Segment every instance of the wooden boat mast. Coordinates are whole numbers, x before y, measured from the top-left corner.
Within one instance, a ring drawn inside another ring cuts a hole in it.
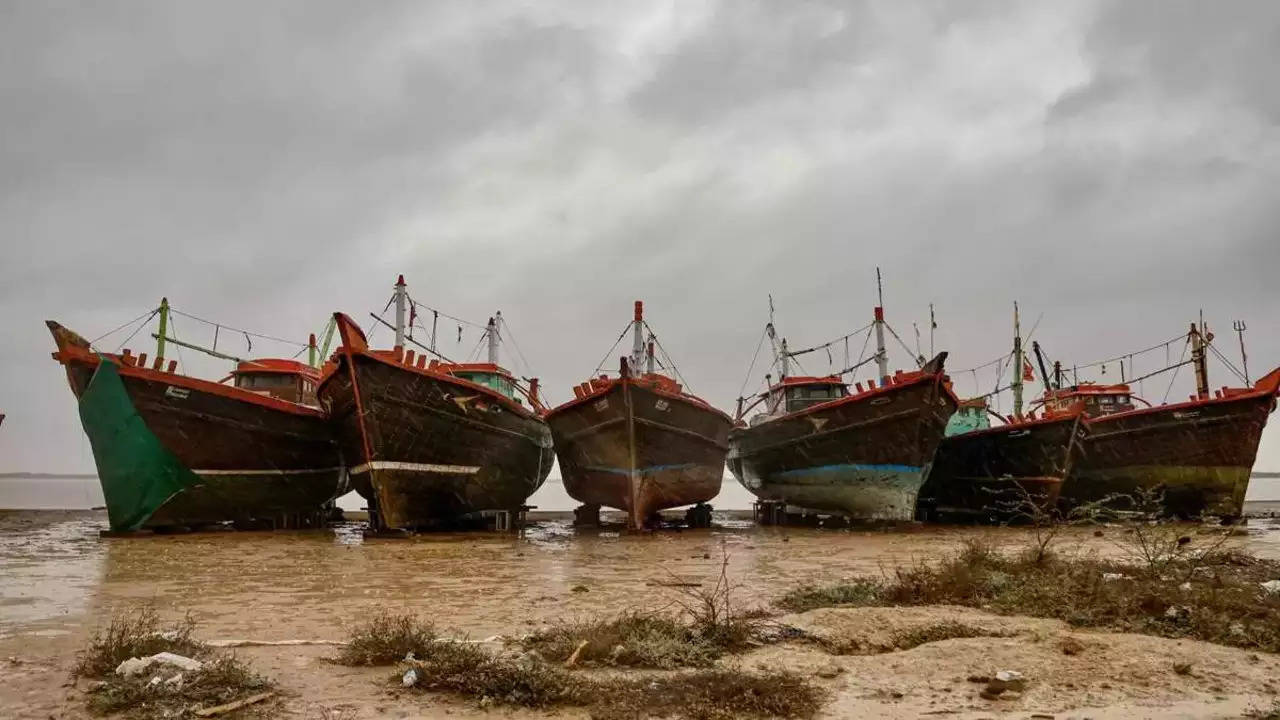
[[[877,283],[878,303],[874,310],[874,326],[877,345],[876,360],[880,383],[884,384],[888,377],[888,361],[884,337],[884,329],[885,325],[883,309],[883,296],[880,270],[877,266],[876,271]]]
[[[405,319],[407,291],[403,273],[398,278],[397,282],[394,287],[395,321],[395,348],[403,348],[405,341]]]
[[[158,312],[159,316],[159,322],[158,333],[156,334],[157,344],[156,357],[157,361],[162,363],[164,356],[170,308],[166,297],[162,297]]]
[[[500,342],[499,327],[499,323],[501,319],[501,312],[497,311],[495,316],[491,316],[488,321],[486,328],[486,335],[488,342],[488,362],[496,366],[499,361],[499,346]]]
[[[1023,380],[1025,360],[1022,348],[1022,339],[1020,333],[1020,322],[1018,304],[1014,301],[1014,334],[1012,391],[1013,395],[1013,416],[1016,420],[1021,418],[1023,409]]]
[[[1201,399],[1206,399],[1210,397],[1207,369],[1206,346],[1208,341],[1212,341],[1212,334],[1208,333],[1203,320],[1203,312],[1201,311],[1199,324],[1192,322],[1188,336],[1192,347],[1192,361],[1195,371],[1197,390],[1197,396]]]
[[[636,373],[640,368],[646,367],[644,345],[643,302],[637,299],[634,303],[634,314],[632,323],[633,337],[633,345],[628,366]],[[649,372],[652,372],[652,363],[648,362]]]

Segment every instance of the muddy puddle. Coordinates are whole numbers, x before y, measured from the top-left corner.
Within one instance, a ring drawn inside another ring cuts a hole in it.
[[[922,526],[872,531],[837,531],[800,528],[758,527],[746,521],[723,519],[715,529],[639,533],[576,530],[564,521],[540,521],[519,534],[471,533],[425,535],[409,539],[364,539],[355,523],[324,531],[215,533],[104,539],[97,537],[106,520],[100,511],[19,511],[0,514],[0,638],[80,632],[112,614],[112,609],[150,601],[165,615],[191,611],[207,633],[221,637],[265,639],[338,638],[346,625],[380,608],[421,611],[442,627],[480,638],[563,618],[630,609],[657,609],[677,601],[682,584],[714,585],[726,555],[737,603],[763,606],[796,584],[885,572],[897,565],[935,559],[968,539],[982,537],[1001,546],[1025,543],[1026,531],[1018,529]],[[1259,556],[1280,558],[1280,519],[1255,519],[1239,543]],[[1072,529],[1062,546],[1107,554],[1117,552],[1113,537],[1095,537],[1092,529]]]

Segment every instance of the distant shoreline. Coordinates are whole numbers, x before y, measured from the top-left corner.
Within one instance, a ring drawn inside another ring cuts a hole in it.
[[[42,473],[20,472],[6,472],[0,474],[0,479],[13,479],[17,478],[26,479],[42,479],[57,478],[80,479],[95,479],[99,476],[95,473],[80,474],[74,473]]]

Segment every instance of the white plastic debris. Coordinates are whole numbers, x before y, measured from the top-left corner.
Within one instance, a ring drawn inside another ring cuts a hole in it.
[[[419,677],[416,669],[411,668],[406,671],[402,677],[402,685],[405,687],[413,687],[418,681]]]
[[[1265,592],[1269,594],[1275,594],[1280,593],[1280,579],[1260,583],[1260,585]]]
[[[1179,587],[1180,590],[1185,591],[1190,591],[1192,587],[1191,583],[1189,582],[1183,582]]]
[[[116,669],[116,674],[128,677],[141,674],[154,665],[158,664],[171,666],[186,671],[195,671],[201,669],[203,663],[190,658],[167,652],[163,652],[144,658],[131,658],[122,662]]]
[[[403,659],[404,662],[412,662],[416,660],[415,653],[412,651],[408,651]]]
[[[1108,582],[1125,579],[1129,579],[1129,576],[1121,573],[1102,573],[1102,579],[1104,582]]]

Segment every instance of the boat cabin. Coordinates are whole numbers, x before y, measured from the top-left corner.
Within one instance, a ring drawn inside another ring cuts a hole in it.
[[[766,416],[770,416],[801,411],[813,406],[848,396],[848,386],[836,376],[815,377],[811,376],[787,377],[771,387],[768,394]]]
[[[1044,406],[1049,413],[1067,412],[1077,403],[1083,403],[1085,416],[1095,417],[1128,411],[1134,409],[1133,397],[1127,384],[1102,385],[1090,382],[1086,382],[1078,385],[1053,390],[1045,395]]]
[[[493,363],[461,363],[457,364],[440,364],[435,369],[459,378],[490,389],[520,404],[521,400],[516,390],[515,379],[504,369]]]
[[[987,403],[985,398],[974,398],[959,401],[957,409],[949,419],[944,433],[948,437],[976,430],[986,429],[990,427],[990,421]]]
[[[239,362],[235,370],[231,374],[235,387],[287,401],[310,406],[317,406],[316,389],[320,376],[319,371],[304,363],[286,359],[256,359]]]

